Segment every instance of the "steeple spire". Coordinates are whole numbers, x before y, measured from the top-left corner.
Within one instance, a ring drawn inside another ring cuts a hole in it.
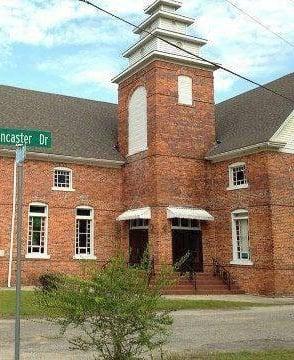
[[[179,62],[187,64],[198,65],[202,67],[211,67],[208,63],[204,62],[189,54],[161,40],[164,39],[196,55],[198,55],[202,46],[208,42],[206,40],[188,35],[188,29],[195,21],[195,19],[176,13],[182,6],[182,2],[174,0],[157,0],[145,8],[144,12],[150,16],[140,24],[138,28],[134,29],[134,33],[140,35],[140,40],[124,52],[123,56],[129,60],[129,67],[122,73],[116,77],[113,81],[117,83],[129,76],[148,62],[154,59],[161,59]]]

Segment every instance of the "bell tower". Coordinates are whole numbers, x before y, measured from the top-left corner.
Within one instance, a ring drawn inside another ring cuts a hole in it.
[[[213,73],[216,67],[196,57],[207,42],[203,39],[189,35],[189,27],[196,21],[192,18],[177,13],[183,2],[174,0],[156,0],[144,10],[148,17],[133,32],[139,36],[138,41],[122,54],[129,62],[128,67],[112,80],[119,85],[118,117],[119,121],[119,145],[121,153],[126,157],[126,164],[124,168],[124,191],[123,196],[125,209],[150,208],[152,212],[149,234],[153,247],[163,262],[171,262],[171,243],[170,226],[166,214],[168,206],[181,206],[199,208],[207,208],[206,184],[206,155],[213,145],[215,140]],[[195,55],[190,55],[182,50],[187,50]],[[173,46],[162,40],[166,40],[177,47]],[[160,239],[161,243],[155,244]]]

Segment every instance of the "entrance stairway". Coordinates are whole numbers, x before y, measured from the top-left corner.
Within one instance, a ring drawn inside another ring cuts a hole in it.
[[[210,273],[197,273],[194,279],[190,279],[188,274],[186,275],[174,274],[173,284],[164,290],[162,294],[169,295],[217,295],[236,294],[240,294],[245,293],[235,286],[235,285],[230,288],[219,278]]]

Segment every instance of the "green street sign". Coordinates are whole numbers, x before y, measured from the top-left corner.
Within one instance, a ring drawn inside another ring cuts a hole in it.
[[[27,147],[52,148],[52,133],[48,131],[34,130],[29,129],[21,130],[23,129],[4,128],[0,128],[0,145],[10,146],[23,145]]]

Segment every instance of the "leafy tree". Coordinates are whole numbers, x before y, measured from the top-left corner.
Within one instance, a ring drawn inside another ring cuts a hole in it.
[[[158,311],[158,304],[160,300],[160,290],[167,285],[168,272],[162,271],[150,285],[150,274],[148,270],[139,267],[129,268],[122,257],[116,257],[109,262],[107,266],[100,270],[96,270],[91,279],[87,280],[64,276],[59,278],[57,289],[53,287],[50,291],[38,290],[38,301],[45,313],[49,314],[49,319],[56,321],[61,325],[61,331],[63,335],[69,328],[74,328],[77,335],[69,339],[72,349],[87,351],[94,351],[96,359],[100,358],[112,360],[140,359],[144,353],[149,352],[162,346],[167,340],[172,322],[170,314],[166,311]]]

